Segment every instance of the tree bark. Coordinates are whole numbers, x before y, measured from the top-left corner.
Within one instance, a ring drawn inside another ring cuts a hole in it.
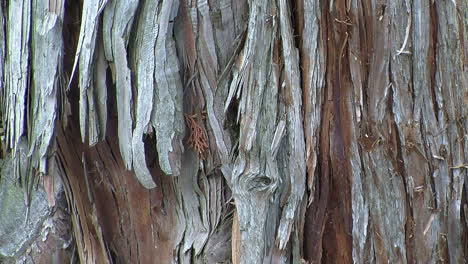
[[[61,179],[70,209],[75,244],[80,263],[464,263],[468,255],[468,208],[467,204],[468,160],[468,1],[302,0],[196,0],[66,1],[18,0],[0,4],[0,58],[1,118],[4,131],[2,143],[7,159],[17,163],[26,144],[29,169],[16,171],[15,177],[26,183],[25,192],[31,191],[37,177],[57,177]],[[55,191],[49,187],[45,188],[51,197]]]

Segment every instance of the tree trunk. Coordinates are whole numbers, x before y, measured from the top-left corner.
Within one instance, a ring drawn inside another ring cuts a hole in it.
[[[0,64],[1,118],[4,130],[2,145],[6,164],[28,164],[28,169],[2,170],[2,176],[11,172],[22,184],[27,197],[33,197],[37,177],[42,177],[49,198],[59,195],[49,183],[60,178],[68,203],[77,253],[80,263],[464,263],[468,255],[468,116],[468,1],[447,1],[267,0],[171,1],[129,0],[35,1],[17,0],[0,4]],[[21,249],[7,260],[30,254]]]

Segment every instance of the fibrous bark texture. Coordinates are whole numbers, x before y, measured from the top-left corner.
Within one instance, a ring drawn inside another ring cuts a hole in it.
[[[27,170],[13,170],[20,182],[25,183],[27,197],[37,177],[61,177],[68,199],[78,255],[82,263],[443,263],[463,263],[468,256],[468,195],[466,185],[468,178],[468,2],[463,0],[441,1],[422,0],[404,1],[378,0],[130,0],[35,1],[16,0],[0,4],[0,53],[2,148],[15,166],[21,169],[19,156],[27,145]],[[54,193],[49,185],[45,191]]]

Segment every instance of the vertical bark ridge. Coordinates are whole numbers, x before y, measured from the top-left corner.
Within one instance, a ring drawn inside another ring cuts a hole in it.
[[[406,201],[404,181],[396,164],[398,147],[393,127],[392,98],[392,77],[390,73],[393,51],[390,43],[396,38],[400,39],[404,37],[397,34],[393,35],[392,17],[397,8],[382,2],[366,2],[360,3],[356,1],[350,5],[351,29],[349,52],[349,65],[354,94],[355,135],[359,144],[359,152],[362,156],[362,172],[356,172],[353,168],[353,198],[353,219],[353,241],[360,246],[353,250],[353,261],[406,262],[405,232],[406,218]],[[400,12],[399,16],[407,17],[407,13]],[[384,250],[390,247],[394,247],[392,251]],[[356,193],[362,189],[363,195]],[[404,41],[396,42],[399,46]],[[398,28],[404,27],[398,23]],[[363,233],[357,234],[358,229]],[[375,253],[368,252],[373,249]],[[357,169],[357,164],[352,166]]]
[[[350,42],[350,53],[351,76],[355,90],[355,103],[364,98],[363,105],[368,107],[364,112],[363,119],[365,126],[361,126],[361,137],[358,141],[362,150],[369,152],[387,145],[384,155],[390,157],[394,162],[379,165],[374,168],[367,166],[372,163],[364,153],[364,174],[376,175],[380,180],[374,184],[368,184],[368,200],[371,209],[370,220],[375,225],[374,236],[362,240],[362,236],[356,234],[355,239],[360,238],[361,249],[369,240],[377,249],[377,259],[410,262],[414,259],[425,261],[448,258],[448,244],[461,240],[462,230],[455,228],[452,233],[455,238],[444,240],[448,231],[445,222],[449,219],[458,219],[454,215],[450,217],[443,211],[448,209],[445,186],[449,186],[453,171],[444,160],[450,157],[444,136],[449,126],[439,111],[453,115],[453,120],[457,120],[455,116],[463,115],[464,107],[453,106],[451,111],[445,111],[443,89],[437,90],[437,78],[447,73],[435,74],[439,61],[463,56],[450,55],[442,57],[435,47],[446,47],[438,44],[441,37],[446,35],[440,27],[440,22],[427,23],[440,15],[431,15],[432,10],[453,10],[450,5],[441,7],[424,2],[413,3],[392,3],[388,5],[359,5],[351,4],[352,13],[368,13],[377,15],[362,25],[359,19],[354,24]],[[359,63],[357,68],[358,57],[353,47],[363,49],[367,46],[375,47],[371,57],[367,89],[361,94],[359,86],[366,83],[366,77],[361,77],[362,70],[366,73],[367,65]],[[394,229],[386,231],[383,238],[380,230],[388,228],[379,224],[378,217],[385,212],[373,213],[374,209],[383,210],[376,201],[387,202],[386,212],[394,210],[395,214],[400,214],[400,218],[392,220]],[[388,187],[398,198],[392,203],[384,196],[375,199],[372,189],[379,188],[381,194],[385,194]],[[452,101],[451,87],[465,87],[463,79],[455,79],[446,91],[445,97]],[[380,176],[386,166],[390,171],[391,182]],[[380,250],[395,242],[398,246],[396,251]],[[459,137],[461,122],[454,130],[452,138]],[[455,60],[449,64],[461,69],[463,62]],[[459,47],[463,45],[454,32],[451,43],[460,43]],[[360,38],[366,29],[375,29],[365,38]],[[368,133],[384,124],[383,130],[377,129],[379,136]],[[449,254],[457,262],[463,253]],[[355,44],[370,39],[374,44],[369,45]],[[406,233],[398,231],[393,235],[389,235],[389,231],[403,230],[406,224]],[[457,212],[460,200],[451,203]],[[353,231],[359,228],[359,222],[354,221]],[[367,214],[364,206],[360,214],[365,218]],[[362,259],[357,254],[353,252],[353,259]],[[453,251],[462,252],[455,245]],[[458,196],[461,200],[461,189],[458,189]],[[383,60],[379,61],[378,54],[382,54]],[[462,146],[455,144],[453,148],[458,149]],[[380,168],[379,173],[375,174],[376,168]],[[374,162],[383,159],[376,157]],[[452,104],[458,104],[456,98]],[[394,123],[397,130],[392,129]],[[377,42],[383,37],[384,41]]]
[[[351,185],[352,217],[353,221],[352,232],[353,244],[352,255],[354,263],[364,263],[368,261],[372,262],[373,258],[370,248],[372,249],[369,237],[371,231],[369,211],[369,203],[365,196],[367,189],[365,183],[368,180],[364,170],[364,164],[362,156],[364,152],[359,144],[361,135],[360,130],[351,129],[350,147],[349,151],[353,154],[350,155],[351,177]],[[351,83],[352,90],[350,103],[351,105],[350,111],[354,124],[358,124],[362,122],[365,98],[364,88],[367,82],[368,54],[368,47],[367,38],[364,33],[367,26],[364,19],[365,13],[365,5],[359,1],[351,1],[349,6],[348,21],[351,24],[349,28],[348,53],[348,58]]]
[[[181,156],[184,149],[182,141],[185,131],[183,112],[183,90],[179,66],[173,34],[173,28],[174,20],[178,11],[179,1],[163,1],[161,4],[161,12],[158,18],[158,37],[156,41],[155,52],[155,75],[156,89],[154,93],[154,102],[151,122],[155,130],[157,148],[160,167],[167,174],[175,176],[180,175],[181,165]]]
[[[276,244],[280,250],[284,250],[289,241],[293,228],[293,224],[297,228],[299,224],[299,206],[303,201],[306,181],[305,176],[306,176],[305,147],[303,122],[302,103],[301,75],[299,68],[299,53],[294,41],[290,4],[284,0],[279,0],[279,16],[281,37],[282,55],[284,62],[284,79],[281,85],[284,95],[285,110],[287,125],[288,149],[286,151],[289,155],[286,165],[288,169],[284,178],[284,182],[288,184],[289,194],[286,199],[288,199],[282,210],[282,215],[277,231]]]
[[[326,42],[327,36],[327,27],[324,1],[297,1],[298,32],[300,41],[300,56],[302,83],[305,147],[307,167],[308,206],[305,217],[304,236],[304,257],[312,263],[320,261],[322,254],[322,241],[324,225],[326,218],[326,207],[329,191],[328,164],[328,147],[321,144],[322,140],[321,134],[327,134],[328,121],[329,115],[323,102],[326,94],[325,77],[327,54]],[[303,11],[298,7],[303,5]]]
[[[442,3],[438,2],[434,4],[437,14],[437,37],[438,43],[435,52],[437,62],[435,72],[435,82],[436,98],[441,112],[439,120],[444,131],[441,136],[443,144],[438,145],[440,149],[446,148],[446,159],[448,170],[441,169],[443,177],[434,177],[436,187],[439,216],[443,216],[441,222],[442,232],[438,232],[437,236],[443,245],[439,245],[441,253],[439,258],[450,259],[450,262],[462,262],[467,257],[460,244],[463,226],[459,224],[461,220],[461,202],[462,190],[467,171],[456,166],[460,164],[466,164],[467,159],[465,151],[467,139],[466,134],[468,126],[466,118],[467,112],[465,95],[468,90],[466,68],[464,71],[462,57],[463,43],[459,38],[461,29],[456,18],[460,15],[457,10],[457,2]],[[443,252],[449,255],[444,257]],[[448,250],[444,252],[444,246]]]
[[[5,37],[7,36],[5,44],[7,50],[5,58],[4,75],[4,91],[2,101],[3,122],[5,122],[5,139],[7,147],[12,149],[16,153],[16,146],[19,142],[25,131],[26,117],[26,99],[28,95],[27,89],[29,85],[30,59],[31,15],[31,1],[16,1],[8,5],[6,13],[6,33]]]
[[[47,173],[47,164],[53,140],[56,119],[58,118],[58,91],[63,88],[62,75],[63,48],[62,31],[62,24],[64,13],[64,7],[63,2],[58,1],[57,6],[53,9],[47,4],[37,1],[32,1],[32,27],[31,48],[32,52],[31,69],[30,98],[28,104],[28,116],[27,121],[28,134],[29,154],[32,158],[33,166],[41,173]]]
[[[310,192],[309,204],[313,201],[314,193],[314,181],[316,173],[318,149],[319,126],[321,121],[321,115],[323,98],[326,51],[324,47],[324,26],[320,12],[321,10],[320,2],[314,1],[304,1],[302,14],[297,15],[301,21],[298,28],[303,28],[299,33],[301,42],[300,45],[300,57],[302,73],[301,74],[302,78],[304,123],[307,169],[307,185]]]
[[[183,234],[176,239],[177,259],[182,263],[189,263],[193,260],[221,262],[230,256],[226,247],[218,247],[206,250],[220,239],[228,239],[220,236],[229,234],[230,224],[227,217],[228,207],[224,204],[225,198],[225,183],[222,176],[221,171],[229,178],[231,167],[229,153],[231,146],[230,136],[223,126],[226,120],[223,110],[224,100],[224,95],[227,91],[227,78],[220,83],[218,74],[223,70],[228,74],[230,67],[229,61],[235,56],[235,48],[240,45],[240,38],[234,41],[240,32],[234,31],[235,25],[234,16],[238,17],[244,10],[234,11],[232,1],[211,2],[203,1],[187,1],[181,3],[179,14],[175,22],[176,32],[175,37],[179,59],[183,70],[181,74],[184,81],[184,111],[186,116],[191,118],[206,132],[209,147],[203,157],[197,157],[192,149],[187,149],[183,156],[183,172],[179,178],[174,180],[178,196],[178,228]],[[236,21],[241,25],[245,21]]]
[[[100,14],[108,1],[84,1],[80,32],[72,74],[73,76],[79,67],[79,76],[80,102],[79,106],[80,116],[80,126],[82,141],[88,140],[89,145],[93,145],[104,138],[105,134],[106,122],[106,118],[97,118],[107,115],[105,90],[108,88],[105,85],[105,75],[98,71],[96,64],[99,56],[103,51],[97,43],[98,35],[98,30],[100,27]]]
[[[131,1],[122,2],[110,1],[104,10],[103,15],[103,40],[106,59],[110,62],[116,89],[117,111],[119,119],[118,123],[119,143],[121,154],[127,169],[132,169],[132,149],[133,109],[132,110],[133,102],[131,75],[129,67],[127,47],[133,25],[134,17],[139,1],[133,0]],[[139,178],[140,182],[149,189],[155,187],[154,181],[150,178]]]
[[[58,111],[59,100],[58,95],[63,86],[62,66],[63,54],[62,25],[63,25],[64,9],[63,2],[57,1],[55,6],[50,6],[40,2],[17,1],[6,7],[5,14],[5,24],[3,20],[4,14],[2,10],[2,48],[2,79],[2,96],[1,101],[4,132],[5,151],[13,156],[14,163],[20,163],[21,159],[15,157],[25,151],[17,148],[20,144],[28,146],[26,163],[28,167],[25,174],[21,169],[15,170],[16,176],[25,188],[25,203],[29,206],[30,194],[34,184],[38,179],[34,176],[38,174],[43,175],[51,172],[48,168],[53,147],[53,138]]]
[[[5,64],[5,58],[6,54],[5,49],[5,41],[6,37],[5,26],[6,21],[5,20],[5,14],[3,9],[3,5],[0,5],[0,113],[1,143],[0,141],[1,147],[1,157],[3,158],[5,150],[6,150],[7,146],[5,146],[6,141],[5,140],[5,127],[6,123],[3,120],[5,108],[4,104],[5,98],[5,84],[4,80]]]
[[[240,263],[261,263],[265,255],[269,259],[273,247],[272,242],[275,233],[266,228],[268,212],[272,210],[276,211],[278,204],[270,202],[280,182],[280,176],[277,165],[274,161],[270,147],[278,120],[282,118],[277,106],[277,98],[279,85],[280,69],[272,67],[274,53],[277,48],[275,36],[278,29],[277,22],[278,11],[276,3],[262,0],[258,1],[249,1],[250,11],[246,40],[236,65],[237,69],[234,73],[226,105],[230,104],[235,94],[239,98],[238,117],[240,128],[238,154],[234,161],[232,177],[230,183],[235,201],[238,215],[241,245]]]
[[[144,134],[152,132],[151,118],[152,110],[154,106],[155,80],[155,47],[159,32],[158,23],[158,18],[161,11],[159,4],[155,1],[143,1],[139,12],[134,41],[131,42],[133,47],[132,51],[131,62],[132,68],[136,70],[133,78],[135,79],[134,86],[136,96],[135,105],[135,126],[133,131],[132,140],[133,166],[135,173],[139,179],[151,179],[152,177],[148,168],[146,159],[144,141]]]

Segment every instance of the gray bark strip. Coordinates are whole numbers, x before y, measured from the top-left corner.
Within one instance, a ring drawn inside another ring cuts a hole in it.
[[[222,1],[218,3],[211,3],[210,7],[206,1],[200,1],[196,4],[200,14],[198,27],[194,33],[195,36],[203,36],[204,41],[198,41],[199,64],[197,62],[197,69],[200,74],[200,85],[204,95],[208,124],[217,147],[217,151],[211,151],[219,156],[221,163],[221,168],[225,175],[230,175],[231,168],[229,157],[229,151],[230,141],[222,129],[221,125],[225,119],[222,107],[223,103],[217,98],[223,98],[222,95],[216,98],[217,92],[223,93],[227,90],[218,90],[218,78],[219,67],[226,66],[223,62],[227,60],[228,56],[232,56],[232,49],[233,43],[228,41],[233,39],[235,35],[233,28],[234,24],[232,17],[231,4],[227,1]],[[226,89],[227,87],[227,82],[219,85]],[[223,36],[220,39],[216,36]],[[216,14],[220,14],[220,17]]]
[[[274,232],[270,232],[266,227],[269,219],[269,212],[280,205],[270,202],[280,182],[280,177],[277,165],[270,150],[270,145],[273,140],[278,116],[277,100],[278,96],[278,82],[279,74],[274,72],[272,65],[275,36],[277,32],[276,5],[269,1],[261,0],[257,1],[249,1],[250,8],[247,38],[239,59],[238,72],[234,71],[234,77],[230,89],[230,94],[239,94],[239,101],[238,117],[240,121],[239,153],[234,160],[231,184],[238,214],[241,244],[240,263],[262,263],[265,256],[270,255],[273,248]],[[229,97],[226,104],[230,103]]]
[[[179,62],[176,54],[175,43],[173,37],[173,22],[178,10],[179,1],[163,1],[161,4],[161,12],[158,18],[158,36],[156,40],[155,53],[155,73],[156,88],[154,94],[154,101],[151,119],[152,124],[155,130],[156,138],[156,146],[159,158],[159,164],[164,173],[175,176],[180,175],[181,161],[181,155],[184,149],[182,141],[185,131],[185,127],[182,103],[183,99],[182,94],[183,89],[179,71]]]
[[[139,179],[152,179],[146,163],[145,152],[143,137],[145,133],[151,125],[151,112],[153,108],[153,97],[155,89],[155,80],[154,76],[155,72],[155,40],[158,36],[158,16],[160,12],[157,1],[144,1],[140,15],[136,32],[136,39],[134,44],[133,57],[134,58],[133,67],[136,71],[135,86],[137,95],[135,117],[135,127],[133,131],[132,141],[133,161],[133,165],[135,173]]]
[[[303,108],[304,112],[304,128],[306,152],[307,170],[308,175],[307,184],[308,189],[313,193],[314,191],[313,187],[316,173],[318,146],[319,130],[321,119],[324,85],[324,80],[326,64],[326,48],[320,43],[321,39],[319,32],[321,20],[320,15],[320,2],[312,0],[304,0],[303,25],[304,26],[303,33],[304,36],[310,36],[301,39],[301,54],[302,84],[304,91],[304,104]],[[312,199],[314,195],[308,196]],[[309,204],[313,201],[310,199]]]
[[[430,1],[416,2],[409,11],[413,18],[412,35],[413,61],[406,55],[393,55],[391,68],[393,79],[395,121],[398,127],[403,150],[402,155],[407,179],[406,190],[410,199],[409,205],[412,210],[415,250],[411,257],[423,262],[429,262],[434,259],[445,259],[449,257],[452,263],[463,262],[463,251],[459,242],[462,238],[461,230],[455,222],[457,218],[461,221],[460,216],[462,189],[464,179],[462,170],[450,168],[466,161],[462,151],[463,145],[460,141],[464,136],[459,132],[466,129],[466,124],[458,118],[466,115],[466,103],[462,99],[467,90],[462,74],[455,77],[452,72],[463,72],[461,59],[462,46],[447,47],[447,39],[452,43],[459,43],[459,25],[456,19],[456,10],[453,4],[436,5],[438,30],[437,35],[430,34]],[[404,43],[402,25],[399,32],[393,36],[392,47],[393,51],[398,45],[396,42]],[[394,21],[400,21],[401,13],[394,16]],[[449,249],[450,256],[445,256],[445,249]],[[453,31],[448,30],[449,25],[454,25]],[[412,69],[412,81],[408,75]],[[434,47],[434,38],[439,44]]]
[[[177,192],[179,196],[179,204],[180,208],[178,210],[183,216],[178,219],[183,221],[178,225],[182,228],[178,232],[184,232],[183,241],[179,241],[181,248],[180,256],[182,263],[187,261],[191,258],[190,249],[194,248],[196,256],[200,253],[208,238],[211,230],[206,217],[207,209],[204,202],[207,198],[204,193],[200,190],[198,179],[199,161],[194,152],[186,152],[183,157],[184,161],[184,166],[180,176],[173,180],[177,182],[176,186],[180,189]]]
[[[197,41],[197,50],[198,56],[197,60],[192,63],[196,65],[196,70],[199,74],[199,85],[204,96],[207,118],[208,133],[215,149],[209,148],[212,155],[210,160],[207,164],[208,171],[213,170],[215,166],[219,166],[229,185],[232,172],[232,166],[229,154],[231,146],[230,132],[222,125],[227,123],[224,107],[224,98],[226,98],[229,88],[229,78],[226,78],[230,72],[234,59],[237,55],[244,33],[239,33],[234,30],[235,22],[232,16],[232,7],[230,1],[222,1],[219,3],[212,3],[210,8],[204,4],[197,4],[200,11],[201,18],[190,17],[199,23],[199,28],[194,28],[194,37],[202,34],[206,36],[211,32],[213,36],[203,41]],[[210,48],[214,48],[217,52],[216,54],[209,52]],[[245,25],[245,21],[237,21],[237,24]],[[220,14],[221,18],[218,16],[211,16],[211,13]],[[220,69],[223,70],[220,76]],[[236,34],[238,34],[235,41]]]
[[[98,35],[97,44],[96,42],[94,73],[93,71],[94,89],[94,100],[96,107],[96,115],[99,121],[95,121],[97,119],[90,119],[90,122],[95,122],[96,129],[98,132],[94,137],[90,136],[88,138],[90,146],[98,141],[96,140],[102,140],[106,137],[107,119],[107,99],[108,101],[107,92],[107,74],[108,64],[105,58],[104,49],[102,39],[102,35]],[[91,130],[91,126],[89,129]]]
[[[72,75],[74,74],[77,66],[79,67],[79,77],[80,99],[79,107],[80,117],[80,130],[83,143],[88,135],[89,145],[94,145],[105,136],[105,130],[101,129],[106,126],[103,119],[97,117],[102,115],[102,108],[96,103],[101,103],[102,100],[96,101],[95,97],[97,93],[102,94],[102,85],[95,85],[94,78],[99,77],[94,74],[96,66],[95,53],[97,36],[99,27],[100,13],[106,4],[108,0],[94,1],[87,1],[83,2],[83,8],[79,39],[75,57],[75,63],[72,71]],[[106,105],[104,100],[104,106]]]
[[[53,8],[43,1],[34,0],[32,4],[32,37],[31,48],[32,52],[31,79],[31,100],[28,113],[29,114],[28,121],[30,122],[28,132],[28,138],[30,151],[29,155],[33,155],[33,164],[40,173],[47,173],[46,168],[49,151],[55,129],[55,125],[58,112],[58,92],[64,85],[61,81],[63,53],[63,47],[62,30],[64,11],[64,3],[58,0]]]
[[[103,25],[103,35],[104,47],[107,60],[113,63],[111,68],[113,72],[116,89],[116,96],[118,119],[118,128],[119,144],[121,155],[127,169],[132,169],[132,147],[133,113],[131,75],[127,58],[127,47],[133,23],[134,16],[138,5],[139,0],[133,0],[129,1],[113,1],[108,4],[104,10]],[[139,178],[140,183],[147,188],[153,188],[155,184],[152,178]]]
[[[13,149],[13,153],[17,153],[16,146],[22,136],[27,132],[29,151],[28,156],[32,156],[30,172],[28,179],[32,179],[33,168],[40,173],[47,173],[47,161],[57,116],[57,94],[62,85],[59,81],[61,77],[63,44],[62,37],[62,29],[64,10],[63,2],[59,1],[53,6],[40,2],[16,1],[9,5],[7,28],[7,48],[4,72],[5,76],[5,87],[3,91],[2,105],[5,124],[7,146]],[[31,100],[26,103],[28,96]]]
[[[175,30],[178,53],[184,72],[185,82],[184,86],[185,110],[188,115],[194,114],[202,118],[206,112],[206,124],[200,122],[201,126],[206,125],[210,148],[203,162],[197,157],[191,149],[186,149],[182,161],[182,174],[173,181],[178,188],[179,204],[177,208],[178,220],[177,233],[183,232],[183,236],[177,238],[176,243],[178,251],[176,262],[181,263],[222,263],[230,257],[228,244],[217,244],[218,239],[229,239],[228,232],[231,224],[228,220],[224,195],[224,182],[223,175],[215,168],[219,165],[226,178],[230,177],[231,165],[229,157],[230,141],[228,131],[224,130],[222,126],[226,119],[223,110],[224,100],[228,85],[228,80],[224,79],[222,84],[218,85],[218,75],[220,68],[226,67],[227,61],[233,57],[234,47],[239,46],[227,40],[235,38],[236,34],[233,29],[234,25],[230,1],[216,2],[209,3],[203,0],[193,2],[189,0],[182,2],[179,11],[180,15]],[[225,16],[219,17],[218,13],[229,13]],[[221,26],[220,20],[224,21]],[[220,35],[224,37],[218,39]]]
[[[467,161],[462,151],[465,139],[462,131],[466,131],[466,121],[461,117],[466,116],[466,101],[463,96],[466,92],[466,74],[453,75],[454,71],[463,73],[462,48],[460,40],[461,23],[457,19],[455,4],[451,2],[431,4],[429,0],[412,2],[391,2],[384,11],[381,6],[351,5],[351,11],[358,19],[353,24],[350,42],[350,66],[354,89],[355,121],[364,121],[360,142],[369,142],[361,145],[363,171],[359,173],[359,160],[352,162],[353,174],[353,257],[355,262],[369,261],[375,257],[376,261],[405,262],[429,262],[440,259],[450,259],[453,263],[463,262],[464,254],[459,242],[462,238],[462,231],[459,225],[464,177],[463,170],[452,168]],[[368,77],[367,108],[360,114],[362,103],[362,85]],[[361,75],[368,68],[363,64],[368,47],[375,47],[370,59],[369,76]],[[367,28],[372,28],[371,37],[361,38],[359,32]],[[371,20],[360,20],[364,13],[377,14]],[[371,246],[378,253],[373,256],[365,249]],[[393,225],[389,229],[387,223],[381,223],[384,219]],[[432,29],[436,25],[437,31]],[[388,250],[392,246],[395,250]]]
[[[25,131],[26,103],[27,89],[29,84],[30,58],[30,45],[31,15],[31,1],[26,0],[22,1],[11,1],[8,6],[6,26],[6,46],[7,50],[5,59],[4,78],[4,91],[2,101],[3,122],[5,122],[5,130],[6,144],[8,148],[12,148],[14,154],[16,151],[16,146],[19,142],[21,137]]]
[[[358,145],[359,131],[351,130],[351,153],[357,153],[352,155],[350,161],[352,184],[351,194],[352,198],[352,213],[353,225],[352,229],[353,241],[353,250],[352,255],[354,263],[364,263],[371,260],[370,254],[366,248],[366,243],[369,239],[368,234],[370,227],[369,203],[366,199],[365,191],[366,189],[365,184],[366,178],[363,169],[363,163],[361,157],[363,153]],[[364,106],[363,90],[364,88],[363,80],[367,78],[364,74],[362,63],[361,50],[367,45],[365,37],[361,37],[359,32],[364,30],[365,22],[359,18],[363,16],[363,8],[360,1],[353,0],[350,4],[350,13],[355,15],[357,18],[351,22],[355,23],[351,29],[351,35],[349,39],[349,57],[348,55],[352,90],[352,98],[349,108],[352,115],[352,119],[355,124],[359,124],[362,120],[362,113]]]
[[[404,181],[393,161],[398,159],[396,153],[390,152],[387,148],[391,143],[394,131],[391,123],[392,113],[388,103],[391,98],[390,87],[389,64],[392,56],[397,50],[391,51],[388,42],[398,35],[404,35],[404,25],[403,33],[391,35],[389,24],[393,23],[388,14],[383,12],[382,7],[377,5],[365,6],[367,12],[377,15],[363,21],[366,28],[373,28],[366,33],[372,36],[367,46],[361,46],[363,54],[369,53],[369,68],[364,63],[360,64],[363,70],[368,69],[367,84],[364,88],[367,92],[367,109],[363,109],[362,127],[360,135],[362,153],[363,173],[361,174],[365,198],[369,205],[369,228],[373,231],[368,234],[369,245],[377,252],[375,256],[377,262],[407,262],[405,241],[406,207],[407,202]],[[397,12],[402,17],[407,17],[407,10],[387,10],[387,12]],[[367,218],[366,213],[361,211],[354,214],[365,220]],[[360,202],[360,207],[355,206],[352,210],[366,209],[366,205]],[[362,230],[368,229],[365,222],[357,227]],[[363,239],[357,237],[355,243],[363,244]],[[366,260],[366,255],[358,255],[352,256]],[[357,75],[353,77],[353,81],[358,81],[361,77]],[[381,144],[381,139],[389,143]],[[352,191],[356,191],[360,187],[356,186]],[[387,252],[388,247],[395,250]],[[399,21],[406,20],[400,18]]]
[[[0,113],[3,113],[5,109],[4,107],[4,103],[3,103],[5,99],[4,97],[5,91],[4,83],[5,83],[3,78],[4,74],[5,62],[5,52],[6,54],[5,45],[6,34],[5,29],[5,14],[2,5],[0,5],[0,109]],[[4,138],[4,129],[3,114],[1,114],[0,125],[1,128],[0,135],[1,133],[2,147],[5,141]]]
[[[404,175],[402,175],[405,184],[406,200],[407,205],[404,211],[399,214],[406,215],[406,220],[414,229],[415,251],[421,251],[417,255],[426,257],[417,261],[428,262],[436,240],[428,236],[424,235],[423,228],[419,223],[427,222],[431,218],[431,213],[423,207],[431,202],[422,198],[430,196],[430,188],[423,190],[424,195],[415,194],[415,191],[429,181],[430,171],[427,162],[427,154],[424,148],[420,125],[423,117],[428,121],[435,116],[429,112],[430,116],[421,116],[421,108],[430,102],[422,102],[430,98],[427,88],[429,84],[426,74],[426,69],[420,67],[418,59],[414,60],[416,65],[411,65],[410,53],[408,44],[408,30],[412,27],[411,23],[414,22],[414,54],[422,59],[420,63],[427,63],[427,52],[429,40],[428,27],[424,28],[420,23],[421,16],[428,16],[428,8],[419,8],[420,13],[413,14],[413,6],[403,3],[392,3],[389,8],[389,18],[391,25],[395,25],[390,32],[390,40],[388,51],[390,58],[389,73],[390,81],[389,86],[392,92],[392,110],[400,144],[402,158]],[[405,244],[400,244],[398,248],[406,248],[405,261],[410,261],[414,257]],[[413,84],[409,74],[413,70]],[[437,130],[437,125],[435,124],[430,129]],[[425,2],[424,7],[430,4]],[[427,239],[432,240],[422,242]],[[412,226],[414,221],[416,225]]]
[[[203,172],[198,158],[193,151],[186,151],[182,157],[182,163],[183,165],[180,176],[173,178],[174,185],[178,194],[176,208],[177,217],[175,245],[176,253],[174,255],[174,261],[178,263],[193,263],[193,258],[198,259],[202,262],[194,261],[198,263],[205,263],[207,257],[211,256],[216,258],[216,253],[221,250],[206,249],[206,245],[211,238],[209,237],[216,231],[217,225],[221,222],[222,203],[224,202],[223,195],[220,188],[222,180],[221,175],[207,177]],[[225,249],[225,246],[220,247]]]
[[[467,118],[468,112],[467,104],[468,86],[468,74],[466,66],[466,58],[463,62],[463,43],[467,40],[461,38],[461,32],[467,25],[467,21],[461,22],[458,18],[462,15],[455,2],[436,2],[435,6],[437,14],[437,45],[435,49],[435,79],[434,92],[438,111],[438,120],[443,131],[440,136],[442,144],[438,145],[440,154],[446,155],[446,162],[449,167],[448,171],[441,165],[441,177],[434,176],[435,196],[437,204],[434,213],[441,218],[441,224],[442,232],[437,232],[437,237],[446,244],[438,245],[442,249],[446,248],[448,256],[440,255],[445,259],[450,259],[450,263],[462,263],[467,259],[461,242],[463,229],[461,224],[462,192],[464,181],[468,173],[466,169],[458,166],[468,163],[468,155],[465,151],[468,141],[467,133],[468,129],[468,122]],[[430,225],[430,228],[437,223]]]
[[[390,72],[392,80],[393,102],[393,108],[395,123],[398,129],[399,140],[401,143],[404,168],[408,208],[405,212],[407,219],[414,231],[415,252],[407,252],[409,260],[415,258],[423,262],[430,262],[430,259],[437,258],[435,254],[438,241],[434,235],[442,230],[429,233],[425,232],[425,224],[434,217],[431,211],[424,208],[433,203],[432,190],[430,186],[431,178],[434,174],[428,162],[432,155],[426,145],[422,134],[424,130],[430,134],[436,134],[440,128],[435,119],[435,115],[431,99],[430,89],[431,85],[429,66],[430,62],[429,46],[432,40],[429,31],[429,23],[421,21],[429,21],[429,0],[425,3],[415,3],[415,6],[392,4],[390,10],[392,24],[398,25],[392,33],[389,50],[391,58]],[[413,51],[410,51],[408,45],[404,48],[406,29],[412,28]],[[422,127],[423,121],[432,125]],[[409,51],[414,55],[414,59],[407,55]],[[411,71],[413,72],[413,81],[409,75]]]
[[[279,0],[279,16],[282,45],[282,50],[284,62],[284,67],[285,79],[281,85],[285,98],[287,120],[288,140],[288,148],[285,150],[289,155],[287,163],[287,171],[285,176],[290,178],[283,179],[285,183],[290,185],[288,189],[290,189],[286,204],[283,210],[277,233],[277,244],[280,250],[284,250],[288,242],[293,228],[293,223],[297,225],[298,208],[303,199],[306,184],[305,179],[306,174],[304,133],[302,113],[302,92],[300,79],[299,60],[299,53],[293,41],[294,40],[291,23],[291,17],[289,3],[285,0]]]

